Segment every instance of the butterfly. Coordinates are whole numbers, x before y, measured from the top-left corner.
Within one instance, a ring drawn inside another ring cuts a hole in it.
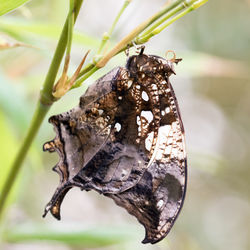
[[[187,167],[184,130],[179,108],[172,85],[169,80],[170,76],[175,73],[174,66],[182,59],[173,58],[169,60],[153,55],[146,55],[143,48],[140,53],[129,57],[125,67],[119,67],[115,68],[92,84],[80,98],[79,105],[67,112],[50,117],[49,122],[53,124],[56,134],[54,139],[44,144],[43,149],[50,152],[56,151],[60,155],[60,160],[53,169],[60,175],[60,183],[50,201],[46,206],[44,216],[50,211],[55,218],[60,219],[60,206],[67,192],[74,187],[78,187],[82,190],[94,190],[101,194],[114,200],[117,205],[123,207],[145,227],[146,235],[142,243],[156,243],[163,239],[171,229],[182,207],[186,191],[187,173]]]

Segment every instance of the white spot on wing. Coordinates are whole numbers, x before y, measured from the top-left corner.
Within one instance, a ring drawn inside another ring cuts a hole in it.
[[[156,84],[152,84],[152,88],[153,90],[157,90],[157,85]]]
[[[128,88],[130,88],[133,82],[132,80],[129,80],[127,83]]]
[[[146,92],[144,91],[142,91],[142,98],[144,101],[148,101],[149,99],[149,98]]]
[[[163,200],[159,200],[157,203],[157,208],[160,209],[161,209],[164,203],[164,201]]]
[[[149,152],[151,150],[153,138],[153,132],[150,132],[145,141],[145,147]]]
[[[171,148],[167,145],[169,144],[168,141],[171,128],[171,126],[169,125],[164,125],[166,126],[161,126],[159,129],[158,139],[159,141],[159,148],[156,154],[156,160],[160,160],[164,157],[164,153],[166,153],[166,150],[169,150],[170,153]]]
[[[124,168],[122,171],[122,176],[124,176],[128,173],[127,172]]]
[[[139,116],[137,116],[137,125],[141,126],[139,125],[141,125],[141,121]]]
[[[172,146],[171,154],[171,158],[177,158],[178,156],[178,149],[177,148],[173,148]]]
[[[141,114],[141,116],[145,117],[149,123],[153,120],[153,115],[151,111],[142,111]]]
[[[120,123],[116,123],[114,127],[115,127],[115,128],[118,133],[121,129],[121,124]]]
[[[166,107],[165,110],[166,113],[169,113],[170,112],[170,108],[168,107]]]

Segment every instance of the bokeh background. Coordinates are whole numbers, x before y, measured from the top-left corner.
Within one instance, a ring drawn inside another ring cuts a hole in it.
[[[107,66],[88,79],[81,88],[72,91],[53,105],[32,147],[11,195],[0,228],[0,248],[6,250],[39,249],[46,250],[71,250],[90,249],[111,250],[115,249],[176,250],[250,250],[250,72],[250,31],[249,26],[250,0],[226,0],[214,1],[210,0],[206,5],[180,19],[146,44],[146,53],[164,56],[165,51],[169,49],[174,50],[183,60],[176,69],[177,75],[171,78],[179,102],[186,133],[188,157],[188,188],[184,207],[176,223],[166,239],[155,245],[143,245],[139,242],[144,238],[144,228],[123,209],[115,205],[113,201],[94,192],[82,192],[76,188],[69,192],[62,206],[62,221],[57,221],[49,215],[43,220],[41,216],[45,205],[51,197],[59,181],[58,175],[50,170],[58,160],[58,155],[41,152],[43,143],[53,138],[55,134],[47,119],[50,115],[66,111],[77,105],[80,96],[89,84],[115,66],[125,64],[126,56],[122,54],[112,59]],[[34,0],[8,14],[0,17],[0,43],[19,41],[32,46],[0,50],[0,189],[9,169],[10,165],[26,132],[62,26],[68,9],[68,0]],[[85,0],[76,25],[70,71],[74,71],[86,51],[91,48],[91,54],[95,54],[103,32],[108,30],[116,14],[122,5],[123,0]],[[123,15],[115,31],[111,42],[111,46],[130,31],[138,24],[156,12],[165,1],[159,0],[134,0]]]

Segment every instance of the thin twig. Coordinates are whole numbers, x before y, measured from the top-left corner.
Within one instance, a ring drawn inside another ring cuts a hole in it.
[[[171,8],[160,18],[156,21],[150,26],[140,35],[141,37],[145,36],[149,34],[155,29],[158,27],[167,20],[178,12],[184,8],[186,8],[186,1],[180,1],[180,3],[173,8]],[[190,0],[193,2],[198,1],[196,0]],[[175,3],[177,3],[176,1]]]
[[[168,15],[158,22],[158,26],[156,29],[153,25],[153,29],[150,29],[150,32],[147,32],[137,39],[138,44],[147,42],[150,38],[158,34],[171,24],[187,14],[192,11],[200,7],[208,1],[208,0],[189,0],[185,1],[181,4],[179,5],[170,12],[169,11]],[[164,22],[171,17],[181,10],[184,9],[186,9],[161,26],[159,27],[160,24]]]
[[[110,32],[105,32],[103,36],[102,41],[98,50],[98,54],[101,54],[102,51],[105,46],[109,40],[121,16],[125,10],[131,2],[131,0],[125,0],[125,1],[122,7],[118,13],[109,31]]]

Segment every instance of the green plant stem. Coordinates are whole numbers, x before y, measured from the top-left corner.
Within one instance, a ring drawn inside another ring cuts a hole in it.
[[[131,0],[125,0],[125,1],[122,7],[116,17],[108,33],[109,33],[110,37],[111,36],[115,28],[115,27],[119,20],[121,16],[125,10],[131,2]]]
[[[66,55],[69,56],[70,56],[71,49],[72,45],[72,40],[73,34],[74,22],[75,18],[73,17],[75,16],[74,13],[75,0],[70,0],[69,8],[68,23],[68,34],[67,32],[68,36],[67,45]]]
[[[0,202],[0,217],[3,210],[6,201],[16,178],[19,172],[21,166],[24,160],[28,150],[38,131],[44,118],[48,111],[50,106],[42,104],[43,103],[38,102],[32,121],[30,127],[26,136],[23,142],[20,147],[20,150],[16,156],[10,171],[6,179],[1,193]]]
[[[33,141],[41,125],[41,124],[54,101],[56,101],[52,95],[52,91],[59,67],[61,63],[67,44],[68,22],[68,18],[67,18],[60,36],[56,49],[43,85],[43,88],[40,93],[40,97],[34,114],[32,120],[30,127],[18,152],[11,167],[8,175],[3,186],[0,198],[0,220],[3,213],[4,207],[11,190],[21,168],[22,164]],[[75,20],[80,10],[83,0],[77,0],[75,8]]]
[[[180,1],[180,4],[179,4],[174,7],[168,8],[168,10],[163,16],[163,18],[161,18],[153,23],[145,32],[141,34],[142,37],[147,35],[151,33],[152,31],[158,27],[164,22],[171,17],[181,10],[187,7],[186,1],[182,1],[184,0]],[[191,2],[194,2],[198,0],[196,0],[191,0]],[[175,3],[177,3],[176,1]]]
[[[71,51],[73,34],[74,22],[74,8],[75,0],[70,0],[69,3],[69,12],[67,20],[68,20],[67,25],[67,40],[66,47],[67,45],[66,52],[66,53],[64,61],[63,71],[61,76],[55,86],[53,83],[53,90],[52,94],[55,99],[59,99],[64,95],[67,88],[66,85],[69,83],[67,75],[70,61],[70,55]]]
[[[108,33],[104,33],[102,40],[102,41],[98,50],[98,54],[100,54],[110,38],[115,28],[115,27],[119,20],[121,16],[129,4],[130,4],[131,0],[125,0],[125,1],[122,7],[118,13]]]
[[[95,66],[90,69],[92,70],[90,70],[82,77],[76,81],[72,88],[76,88],[81,86],[84,81],[93,74],[99,69],[99,68]]]
[[[88,64],[82,69],[77,78],[78,80],[80,78],[88,72],[94,67],[95,67],[95,64],[94,63],[90,63]],[[74,87],[75,86],[71,87],[74,88]]]
[[[171,24],[184,16],[190,12],[200,7],[208,1],[208,0],[193,0],[187,1],[189,0],[185,1],[184,0],[184,4],[182,4],[173,10],[173,12],[169,13],[170,15],[168,18],[172,16],[178,12],[182,9],[186,8],[186,9],[161,26],[155,29],[149,33],[144,36],[143,36],[137,40],[139,43],[143,43],[147,42],[150,38],[158,34]]]
[[[174,8],[179,4],[185,1],[186,0],[177,0],[175,1],[174,1],[170,3],[165,4],[161,9],[160,11],[159,11],[154,15],[149,18],[147,25],[146,24],[144,28],[143,28],[141,32],[145,30],[150,27],[158,20],[164,15],[170,11]]]
[[[65,51],[67,45],[67,41],[68,25],[68,20],[70,15],[68,15],[59,39],[54,55],[49,69],[42,89],[40,94],[41,96],[40,98],[43,104],[51,105],[56,100],[53,96],[52,93],[55,80]],[[76,1],[74,20],[75,18],[75,21],[79,13],[83,0],[80,0]]]

